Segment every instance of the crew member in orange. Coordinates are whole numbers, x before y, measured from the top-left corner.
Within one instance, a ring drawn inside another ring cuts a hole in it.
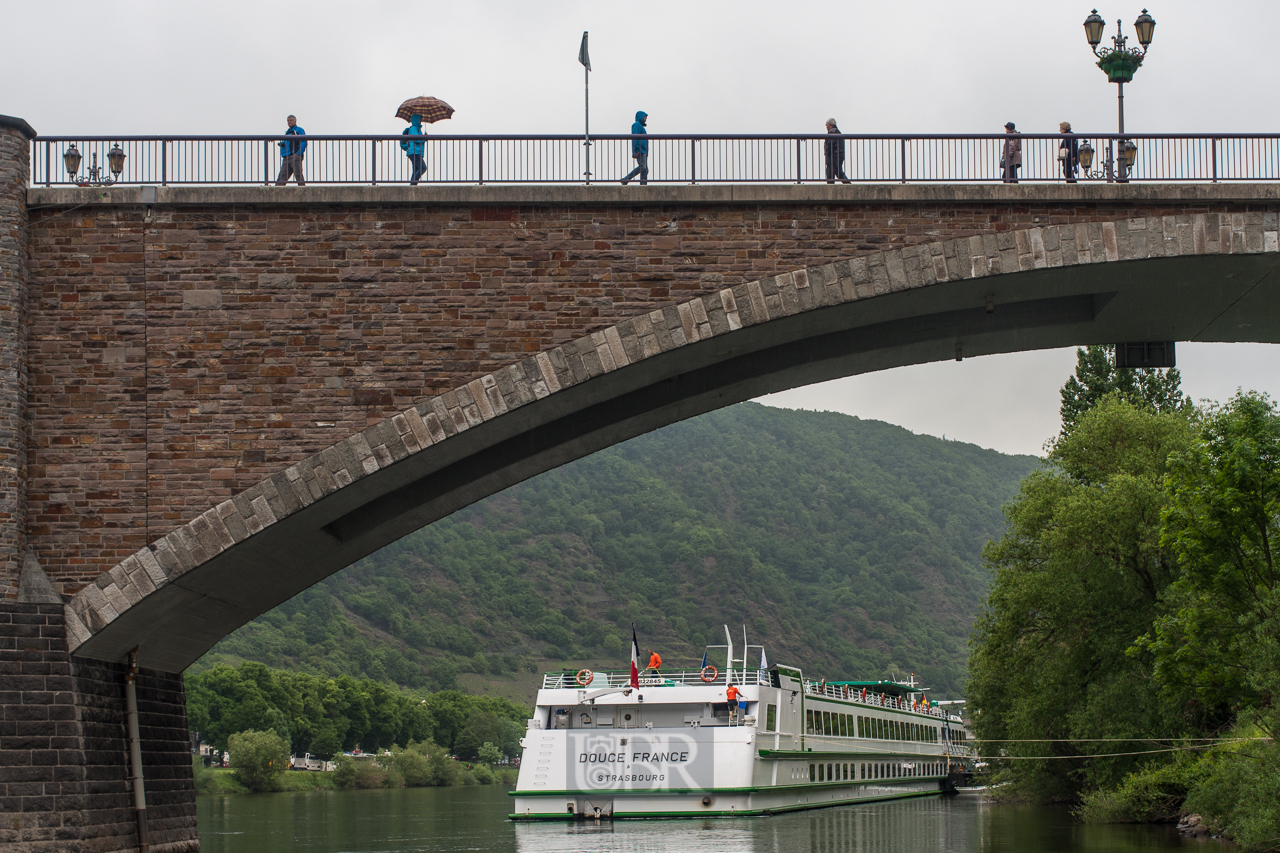
[[[741,694],[737,687],[732,684],[728,684],[726,691],[726,695],[731,723],[735,718],[736,712],[738,708],[739,698]]]
[[[650,654],[650,658],[647,669],[653,670],[655,675],[660,674],[660,668],[662,664],[662,660],[659,654],[652,649],[649,649]]]

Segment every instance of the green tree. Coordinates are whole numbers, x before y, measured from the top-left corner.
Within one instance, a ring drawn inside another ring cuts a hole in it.
[[[273,791],[277,788],[279,778],[288,769],[290,756],[288,742],[273,730],[261,731],[247,731],[231,735],[229,739],[229,752],[234,779],[253,792]]]
[[[1170,591],[1167,606],[1145,645],[1155,653],[1158,677],[1166,684],[1189,686],[1202,702],[1254,707],[1274,705],[1276,687],[1269,675],[1280,640],[1280,449],[1280,416],[1269,399],[1257,394],[1238,394],[1227,405],[1208,412],[1199,442],[1173,459],[1168,485],[1169,502],[1164,514],[1166,542],[1180,555],[1183,573]]]
[[[1215,828],[1226,831],[1246,850],[1280,850],[1280,667],[1280,455],[1280,413],[1267,397],[1247,392],[1207,413],[1199,441],[1172,460],[1164,522],[1166,543],[1179,555],[1183,572],[1168,591],[1159,617],[1140,645],[1155,656],[1157,679],[1165,686],[1168,704],[1186,707],[1227,727],[1233,723],[1232,735],[1260,739],[1218,748],[1203,765],[1208,769],[1191,787],[1185,806],[1203,813]]]
[[[1082,414],[1096,405],[1109,394],[1117,394],[1134,404],[1146,404],[1163,413],[1191,410],[1191,401],[1180,389],[1180,372],[1175,368],[1164,369],[1152,368],[1123,369],[1115,367],[1113,362],[1114,346],[1093,345],[1077,349],[1077,364],[1074,376],[1068,378],[1061,390],[1061,415],[1064,435],[1071,431]]]
[[[1027,795],[1046,800],[1075,798],[1081,789],[1116,784],[1135,764],[1134,758],[1083,758],[1097,751],[1083,739],[1169,736],[1184,728],[1174,712],[1159,703],[1150,681],[1150,662],[1127,653],[1136,639],[1150,627],[1161,593],[1174,579],[1177,569],[1161,539],[1160,517],[1167,498],[1163,486],[1169,454],[1189,448],[1195,433],[1183,414],[1161,414],[1112,394],[1093,407],[1055,444],[1044,468],[1025,479],[1018,497],[1006,509],[1008,532],[985,549],[984,558],[994,573],[991,591],[972,634],[968,694],[976,732],[989,755],[1005,749],[1011,756],[1054,756],[1050,759],[1009,761],[1003,773]]]
[[[478,758],[486,764],[491,765],[496,764],[503,756],[503,751],[491,742],[485,741],[478,751]]]

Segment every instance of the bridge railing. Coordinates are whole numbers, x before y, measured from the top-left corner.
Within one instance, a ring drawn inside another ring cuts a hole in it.
[[[111,177],[107,153],[117,145],[125,155],[123,170],[113,181],[125,184],[182,185],[262,185],[275,183],[281,167],[280,140],[298,141],[297,136],[155,136],[89,137],[51,136],[32,140],[32,182],[36,186],[83,185],[95,161],[102,175]],[[425,184],[576,184],[617,182],[633,168],[630,135],[591,136],[590,154],[582,136],[429,136],[424,137]],[[826,183],[825,135],[716,135],[648,135],[650,183],[675,184],[754,183]],[[1137,153],[1128,180],[1158,182],[1280,181],[1280,134],[1079,134],[1074,137],[1094,149],[1092,172],[1078,175],[1080,181],[1099,182],[1115,178],[1104,170],[1109,152],[1132,142]],[[1002,176],[999,161],[1006,135],[848,135],[839,136],[845,146],[844,170],[850,181],[881,183],[942,183],[999,182]],[[409,183],[413,166],[400,148],[404,136],[315,136],[306,136],[305,177],[308,184],[396,185]],[[1062,134],[1020,134],[1023,164],[1019,178],[1025,182],[1052,182],[1064,180],[1057,154]],[[73,144],[83,160],[75,176],[67,172],[63,156]]]

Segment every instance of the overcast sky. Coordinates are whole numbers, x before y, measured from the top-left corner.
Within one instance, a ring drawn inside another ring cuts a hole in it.
[[[281,133],[290,112],[310,134],[399,133],[393,110],[406,97],[424,93],[446,99],[458,112],[432,131],[465,134],[579,133],[583,127],[583,68],[575,61],[582,32],[590,30],[592,131],[626,133],[636,109],[647,110],[652,133],[818,133],[829,115],[848,133],[998,132],[1009,119],[1026,132],[1051,132],[1065,119],[1079,132],[1114,132],[1117,89],[1094,64],[1081,25],[1093,5],[1023,0],[858,2],[651,0],[645,3],[379,0],[112,2],[0,0],[5,41],[0,113],[22,117],[44,135]],[[1280,67],[1280,2],[1149,0],[1157,25],[1149,59],[1126,90],[1126,129],[1141,132],[1280,132],[1273,87]],[[770,404],[843,411],[1010,452],[1037,453],[1058,427],[1058,389],[1075,364],[1069,350],[966,359],[847,379],[767,398]],[[1196,398],[1226,399],[1239,385],[1280,395],[1280,348],[1266,345],[1179,345],[1184,388]],[[1120,17],[1130,42],[1142,2],[1104,0],[1109,37]]]

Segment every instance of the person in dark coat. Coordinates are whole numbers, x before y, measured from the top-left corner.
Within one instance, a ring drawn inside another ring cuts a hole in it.
[[[1000,163],[1004,182],[1009,183],[1018,183],[1018,170],[1022,164],[1022,157],[1020,139],[1013,122],[1009,122],[1004,126],[1007,137],[1004,142],[1002,155]]]
[[[1077,182],[1076,173],[1079,157],[1079,140],[1073,136],[1061,140],[1058,157],[1061,163],[1064,177],[1069,184]],[[1064,121],[1059,124],[1060,133],[1071,134],[1072,130],[1070,123]]]
[[[837,178],[843,183],[852,183],[843,170],[845,158],[845,141],[839,137],[841,133],[834,118],[829,118],[826,123],[826,130],[830,137],[824,141],[824,150],[826,170],[826,182],[832,184]]]
[[[624,186],[633,178],[639,175],[641,185],[646,185],[649,172],[648,163],[648,155],[649,151],[647,139],[632,139],[632,157],[637,161],[637,166],[625,177],[620,181]],[[643,111],[637,111],[634,122],[631,128],[631,134],[636,135],[646,134],[647,113]]]

